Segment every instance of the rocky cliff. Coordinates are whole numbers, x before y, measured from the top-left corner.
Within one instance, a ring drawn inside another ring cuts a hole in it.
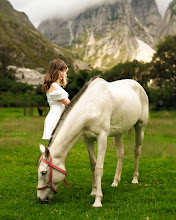
[[[107,0],[98,5],[90,8],[81,13],[73,19],[69,20],[53,19],[47,20],[41,23],[38,29],[53,42],[70,49],[87,63],[95,68],[108,68],[113,66],[120,62],[124,62],[128,60],[138,59],[145,61],[150,61],[154,51],[148,44],[152,44],[156,29],[161,17],[156,6],[155,0],[151,0],[147,1],[143,0],[132,0],[131,2],[128,0]]]
[[[139,38],[150,45],[152,45],[156,38],[156,34],[160,28],[163,22],[156,3],[155,0],[131,0],[131,5],[134,17],[138,22],[136,23],[139,23],[138,26],[141,25],[141,30],[140,27],[136,28],[134,28],[136,25],[135,26],[133,21],[132,25],[133,23],[133,29],[138,37]],[[143,32],[141,31],[142,29],[143,31]]]
[[[148,29],[148,33],[153,37],[155,37],[156,33],[158,30],[158,29],[162,23],[162,18],[158,10],[158,8],[155,1],[153,0],[131,0],[131,6],[135,16],[136,16],[139,21],[144,27]]]
[[[38,68],[38,67],[42,68],[46,71],[49,63],[52,59],[59,58],[64,59],[70,66],[70,70],[77,71],[81,69],[90,68],[85,64],[76,58],[69,51],[54,44],[41,34],[32,24],[29,20],[25,13],[14,10],[10,3],[6,0],[0,0],[0,47],[1,51],[10,48],[13,52],[14,59],[12,65],[15,65],[23,67],[34,68]]]

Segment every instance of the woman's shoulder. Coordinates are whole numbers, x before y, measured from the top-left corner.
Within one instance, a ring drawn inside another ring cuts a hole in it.
[[[52,83],[48,91],[47,90],[47,94],[49,94],[55,91],[60,91],[61,89],[61,87],[57,84],[59,83],[54,83],[56,82]]]
[[[54,85],[52,89],[50,86],[50,88],[47,93],[47,95],[46,93],[48,99],[51,99],[56,101],[61,100],[67,97],[68,97],[68,93],[61,87],[58,85]]]
[[[59,86],[59,84],[55,82],[54,81],[51,85],[51,89],[52,88],[57,90],[61,88],[61,86]]]

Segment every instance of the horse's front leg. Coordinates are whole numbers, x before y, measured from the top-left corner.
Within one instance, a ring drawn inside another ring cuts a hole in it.
[[[93,196],[97,195],[96,194],[97,187],[96,186],[96,178],[95,173],[96,157],[96,153],[95,148],[94,141],[93,139],[89,139],[85,137],[83,137],[85,143],[89,154],[90,164],[91,169],[92,173],[92,191],[90,195]]]
[[[100,133],[98,137],[98,148],[97,157],[97,161],[95,169],[96,180],[97,184],[97,188],[95,201],[93,205],[93,207],[102,207],[101,201],[103,196],[101,186],[101,181],[103,174],[103,168],[105,155],[106,151],[107,143],[107,135],[104,131]]]

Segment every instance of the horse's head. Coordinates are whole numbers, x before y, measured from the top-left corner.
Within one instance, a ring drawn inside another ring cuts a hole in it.
[[[57,159],[53,159],[48,148],[40,144],[41,155],[38,162],[38,177],[37,196],[41,203],[44,203],[49,201],[57,192],[56,190],[60,182],[64,181],[66,183],[65,179],[65,175],[67,175],[66,171],[60,168],[60,167],[64,167],[59,163],[59,160]]]

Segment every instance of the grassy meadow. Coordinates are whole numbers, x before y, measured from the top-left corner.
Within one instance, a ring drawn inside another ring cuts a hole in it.
[[[146,130],[144,142],[142,148],[142,153],[139,164],[139,184],[135,185],[131,184],[134,167],[134,158],[133,154],[134,144],[134,130],[130,139],[126,133],[124,140],[125,155],[122,172],[122,179],[120,184],[116,189],[110,186],[113,180],[117,163],[116,152],[112,139],[108,139],[108,146],[105,159],[104,170],[104,174],[102,180],[102,187],[104,196],[102,201],[103,207],[98,209],[92,207],[95,198],[90,197],[91,187],[91,171],[90,171],[88,154],[85,146],[80,138],[71,151],[67,159],[66,164],[68,175],[65,179],[69,182],[70,186],[66,187],[64,183],[59,186],[57,195],[47,204],[40,204],[37,199],[36,192],[36,187],[38,180],[36,165],[39,153],[38,143],[48,144],[41,140],[43,128],[44,117],[39,117],[36,110],[33,116],[23,116],[23,108],[2,108],[0,111],[0,219],[94,219],[145,220],[152,220],[161,219],[172,220],[176,219],[176,190],[175,186],[176,182],[176,111],[169,111],[151,112],[149,123]]]

